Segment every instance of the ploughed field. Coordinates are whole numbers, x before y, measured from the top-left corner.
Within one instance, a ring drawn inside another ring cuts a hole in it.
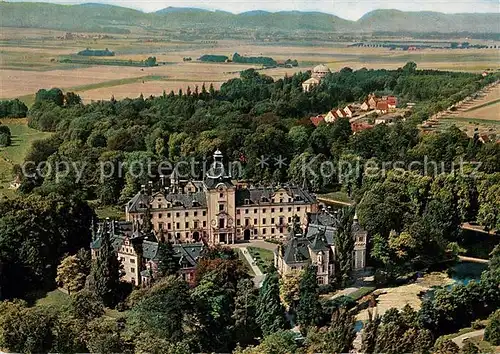
[[[250,68],[262,69],[263,73],[276,78],[307,70],[320,63],[326,64],[334,71],[346,66],[356,69],[364,67],[394,69],[402,66],[409,61],[416,61],[419,68],[476,72],[498,70],[499,49],[475,49],[463,50],[429,49],[413,51],[403,51],[369,47],[349,47],[349,43],[293,41],[278,42],[224,40],[207,42],[199,40],[169,41],[154,33],[137,32],[127,35],[113,35],[103,38],[91,33],[74,33],[72,39],[63,39],[65,32],[48,30],[1,28],[0,43],[0,98],[12,98],[19,97],[29,104],[33,101],[34,94],[38,89],[55,87],[78,92],[85,101],[91,100],[108,99],[113,95],[117,98],[158,95],[171,90],[176,91],[203,85],[218,87],[226,80],[239,76],[240,71]],[[279,61],[295,58],[299,63],[299,67],[263,69],[260,65],[227,63],[203,63],[195,60],[206,53],[230,56],[236,52],[243,56],[267,56]],[[82,57],[102,62],[107,60],[140,62],[151,56],[155,57],[159,65],[154,67],[123,66],[64,63],[59,61],[87,48],[96,49],[108,48],[116,54],[108,57]],[[183,61],[190,57],[193,61]]]

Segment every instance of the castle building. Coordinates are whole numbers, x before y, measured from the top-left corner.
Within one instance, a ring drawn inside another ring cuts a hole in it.
[[[152,185],[143,188],[126,204],[126,220],[130,222],[138,222],[142,224],[146,218],[150,218],[156,237],[165,241],[216,244],[229,244],[246,240],[284,239],[293,218],[297,215],[303,228],[308,224],[307,214],[316,212],[318,205],[316,199],[306,190],[297,186],[255,186],[233,181],[225,172],[222,153],[218,150],[214,154],[214,162],[203,180],[195,181],[187,180],[182,182],[173,172],[168,188],[164,184],[154,192]]]
[[[158,271],[158,265],[160,260],[159,245],[153,233],[145,233],[141,230],[138,222],[111,221],[107,220],[99,224],[97,232],[94,236],[90,246],[93,260],[97,257],[102,245],[103,237],[108,237],[115,252],[122,265],[122,271],[121,280],[137,285],[148,286]],[[192,243],[190,244],[173,244],[174,256],[179,263],[179,273],[185,281],[192,283],[194,280],[195,268],[204,248],[203,243]]]
[[[322,79],[329,73],[331,72],[329,68],[325,65],[321,64],[313,68],[312,74],[310,79],[307,80],[302,83],[303,90],[304,92],[308,92],[314,87],[320,84]]]
[[[310,265],[315,265],[317,268],[317,281],[319,285],[329,284],[333,282],[336,274],[335,266],[336,260],[335,235],[337,231],[336,225],[337,221],[334,216],[328,213],[323,212],[310,214],[310,222],[305,232],[297,228],[291,231],[289,236],[284,245],[280,245],[276,250],[274,254],[274,263],[276,268],[281,276],[289,272],[296,270],[301,270]],[[366,265],[367,232],[362,229],[356,217],[355,217],[352,225],[351,232],[354,239],[353,262],[352,267],[353,271],[359,271],[364,269]]]

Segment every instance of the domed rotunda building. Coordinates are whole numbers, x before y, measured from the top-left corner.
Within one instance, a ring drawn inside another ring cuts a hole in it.
[[[320,64],[313,68],[311,78],[302,83],[302,85],[304,92],[308,92],[315,86],[319,85],[321,81],[327,74],[331,72],[329,68],[325,65],[324,64]]]

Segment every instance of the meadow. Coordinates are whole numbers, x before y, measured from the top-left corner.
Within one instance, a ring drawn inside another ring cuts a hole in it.
[[[4,148],[0,148],[0,199],[6,197],[10,197],[14,195],[14,191],[8,188],[13,180],[12,169],[15,164],[21,164],[29,150],[33,142],[47,137],[51,135],[51,133],[41,132],[27,127],[27,119],[1,119],[2,125],[8,126],[11,131],[12,137],[12,145]]]
[[[499,49],[479,49],[461,50],[429,49],[411,52],[369,47],[349,47],[349,42],[307,41],[303,40],[267,42],[254,40],[218,40],[211,42],[196,40],[165,40],[160,32],[137,30],[128,35],[114,35],[110,38],[99,38],[94,34],[75,33],[72,39],[64,39],[64,32],[48,30],[0,28],[0,79],[4,84],[0,86],[0,98],[12,98],[19,97],[29,105],[33,102],[34,93],[39,89],[55,87],[74,91],[81,95],[84,101],[117,98],[157,95],[171,91],[186,90],[188,86],[192,89],[203,84],[218,87],[226,80],[239,76],[240,71],[250,68],[261,68],[257,65],[226,63],[197,63],[197,58],[205,54],[217,54],[230,56],[236,52],[244,56],[268,56],[280,61],[297,58],[300,67],[265,69],[264,73],[276,79],[300,71],[305,71],[320,63],[326,64],[334,71],[344,67],[376,69],[381,68],[394,69],[402,66],[409,61],[417,62],[418,68],[477,72],[498,70]],[[86,48],[99,49],[109,48],[117,54],[113,57],[99,57],[99,61],[110,60],[124,60],[141,61],[150,56],[155,56],[158,63],[166,63],[155,67],[131,67],[104,65],[92,65],[59,62],[64,58]],[[184,57],[191,57],[193,61],[183,62]]]

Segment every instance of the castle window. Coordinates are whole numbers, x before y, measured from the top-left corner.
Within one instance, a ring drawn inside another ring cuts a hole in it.
[[[202,214],[204,216],[206,216],[206,211],[203,211]]]
[[[135,273],[135,268],[130,268],[131,272],[134,273]]]
[[[240,226],[241,222],[241,220],[239,219],[237,219],[237,225]]]
[[[171,228],[171,223],[168,223],[167,225],[167,229],[170,230]]]
[[[239,215],[240,215],[240,210],[238,210],[240,209],[236,210],[236,214]]]
[[[179,229],[180,228],[180,224],[178,221],[176,224],[176,229]]]
[[[292,198],[288,198],[288,202],[290,203],[294,200]]]
[[[134,263],[135,265],[135,259],[134,258],[130,258],[130,263]]]
[[[224,204],[219,204],[219,211],[224,211]]]
[[[254,209],[254,213],[257,213],[258,211],[258,209]]]
[[[291,223],[291,217],[288,217],[288,223]]]
[[[158,229],[162,230],[164,228],[164,224],[162,223],[158,223]]]
[[[189,222],[185,222],[185,228],[189,228]]]
[[[257,235],[258,231],[257,229],[254,229],[254,235]]]
[[[257,219],[254,219],[254,225],[257,225],[258,222]]]
[[[282,212],[283,212],[283,208],[279,208],[279,211]]]
[[[159,209],[161,209],[163,207],[162,204],[158,204],[157,207]]]
[[[171,217],[171,213],[167,213],[167,218],[170,218]]]
[[[194,215],[195,217],[199,214],[198,213],[197,211],[194,211]]]
[[[298,207],[296,208],[297,212],[300,212],[300,207]]]
[[[158,218],[162,218],[163,215],[160,213],[158,214]]]
[[[271,224],[274,224],[275,222],[275,218],[271,218]]]
[[[274,213],[275,209],[273,208],[271,208],[271,213]]]
[[[245,219],[245,226],[249,226],[249,219],[247,219],[249,218]]]
[[[180,217],[180,213],[178,212],[176,212],[176,217]]]
[[[250,204],[250,200],[249,199],[245,199],[244,202],[245,205],[249,205]]]
[[[249,210],[247,209],[245,209],[245,214],[248,214],[249,212]]]
[[[291,212],[292,210],[292,208],[290,207],[288,207],[288,212]]]
[[[264,228],[263,227],[262,234],[266,234],[266,228]]]
[[[125,261],[125,258],[124,257],[120,257],[120,261],[123,262]]]
[[[266,220],[264,217],[262,220],[262,224],[265,225],[266,224]]]
[[[261,211],[264,213],[266,213],[266,209],[265,208]]]
[[[194,224],[194,228],[198,228],[198,221],[194,221],[193,224]]]
[[[185,212],[185,217],[188,217],[189,216],[189,212]]]
[[[271,234],[275,234],[275,228],[271,228]]]
[[[220,193],[219,196],[221,198],[225,197],[224,196],[224,193]]]
[[[203,227],[206,227],[206,221],[203,221]]]

